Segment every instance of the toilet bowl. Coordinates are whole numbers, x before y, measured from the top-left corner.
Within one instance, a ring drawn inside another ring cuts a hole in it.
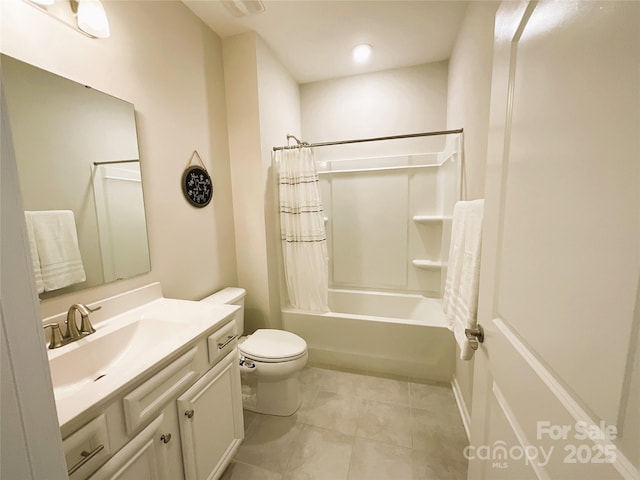
[[[293,415],[302,403],[297,375],[308,362],[307,343],[299,336],[287,331],[272,329],[258,329],[253,334],[241,338],[238,346],[242,388],[243,408],[254,412],[279,416]],[[206,302],[232,304],[242,306],[236,314],[237,334],[242,335],[244,328],[244,302],[245,290],[238,288],[226,288],[202,300]]]

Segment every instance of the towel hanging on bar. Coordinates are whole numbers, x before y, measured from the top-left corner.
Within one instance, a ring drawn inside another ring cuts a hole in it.
[[[449,263],[442,304],[445,315],[449,325],[461,350],[460,360],[469,360],[474,352],[465,334],[465,329],[475,329],[477,325],[477,310],[482,228],[484,205],[484,199],[471,201],[460,201],[455,204],[453,215],[450,249],[449,254]]]
[[[74,213],[70,210],[51,210],[49,211],[32,211],[24,213],[30,218],[33,241],[38,257],[44,291],[50,291],[86,281],[86,276],[79,248]],[[36,270],[36,282],[39,276]]]

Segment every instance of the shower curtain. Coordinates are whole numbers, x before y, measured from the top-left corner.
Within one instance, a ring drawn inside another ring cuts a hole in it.
[[[316,312],[328,312],[328,260],[323,208],[318,185],[318,177],[315,167],[313,151],[308,147],[276,151],[276,162],[279,167],[279,198],[280,226],[286,282],[290,303],[293,308]]]

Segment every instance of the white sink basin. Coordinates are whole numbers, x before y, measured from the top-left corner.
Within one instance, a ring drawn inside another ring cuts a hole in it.
[[[119,391],[128,388],[145,375],[168,359],[217,329],[217,325],[226,323],[239,307],[231,305],[216,305],[209,303],[162,298],[157,298],[140,306],[125,311],[110,307],[114,302],[110,299],[105,300],[100,315],[95,314],[91,316],[96,332],[62,347],[47,350],[59,422],[61,427],[93,406],[105,402]],[[63,315],[47,319],[60,322]],[[118,314],[108,317],[110,311]]]
[[[50,355],[50,369],[56,398],[65,397],[87,384],[98,381],[122,368],[132,367],[144,357],[149,351],[179,332],[184,325],[179,322],[157,319],[142,318],[131,323],[125,323],[118,328],[99,335],[100,330],[93,334],[59,349],[55,353]]]

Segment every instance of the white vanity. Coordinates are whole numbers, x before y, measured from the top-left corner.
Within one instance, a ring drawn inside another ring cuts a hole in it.
[[[71,344],[48,351],[57,409],[70,479],[127,479],[198,480],[219,478],[235,453],[244,435],[235,314],[239,307],[231,305],[219,305],[163,298],[157,283],[94,304],[103,308],[91,316],[96,332]],[[47,318],[48,322],[62,320],[58,317]]]

